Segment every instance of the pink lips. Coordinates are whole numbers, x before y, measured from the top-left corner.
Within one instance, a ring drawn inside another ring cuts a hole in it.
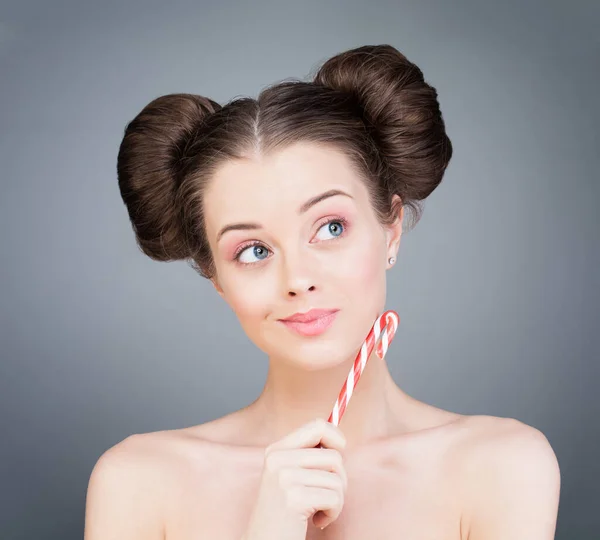
[[[315,309],[303,314],[297,314],[286,319],[280,319],[279,321],[290,329],[304,336],[315,336],[320,334],[329,328],[336,318],[338,310],[321,310]]]

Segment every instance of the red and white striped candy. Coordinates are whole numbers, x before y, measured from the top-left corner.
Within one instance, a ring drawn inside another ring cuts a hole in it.
[[[378,317],[363,343],[346,380],[341,390],[328,421],[338,426],[349,402],[355,387],[366,365],[368,359],[372,354],[375,344],[377,344],[376,355],[383,360],[397,329],[399,322],[399,316],[394,310],[388,310]]]

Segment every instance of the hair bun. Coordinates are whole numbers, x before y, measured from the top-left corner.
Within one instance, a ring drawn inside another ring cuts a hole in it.
[[[437,97],[437,90],[425,82],[422,71],[391,45],[370,45],[356,48],[334,56],[323,64],[314,78],[314,83],[345,92],[355,97],[366,125],[380,154],[384,167],[384,181],[387,185],[391,196],[396,193],[419,214],[421,210],[416,202],[425,199],[439,184],[452,155],[452,146],[446,132]]]
[[[207,115],[220,109],[220,105],[205,97],[189,94],[170,94],[153,99],[126,127],[124,137],[120,145],[117,162],[118,184],[134,230],[138,244],[143,252],[155,260],[165,261],[189,258],[190,251],[186,238],[181,209],[177,202],[177,193],[183,176],[182,170],[186,162],[186,149],[201,127]]]

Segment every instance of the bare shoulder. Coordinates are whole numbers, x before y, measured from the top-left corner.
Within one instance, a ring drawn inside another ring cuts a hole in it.
[[[470,462],[475,468],[481,464],[491,464],[502,465],[510,457],[510,463],[514,464],[514,459],[520,457],[526,459],[535,458],[557,467],[557,461],[553,449],[544,433],[538,429],[514,418],[483,415],[465,416],[463,420],[464,434],[463,443],[467,451]]]
[[[182,434],[177,430],[170,430],[145,433],[133,434],[111,447],[102,454],[96,463],[91,475],[92,479],[117,472],[121,475],[124,481],[134,481],[137,485],[155,481],[159,477],[165,474],[174,453],[183,442]]]
[[[468,540],[493,540],[503,538],[542,540],[554,538],[560,487],[560,471],[557,457],[545,434],[538,429],[516,419],[481,415],[469,417],[464,422],[465,428],[461,443],[464,458],[462,464],[468,495],[465,517],[469,531]]]
[[[99,457],[92,470],[87,487],[84,539],[89,540],[120,536],[134,539],[138,538],[162,540],[164,535],[166,499],[185,461],[177,458],[189,454],[190,436],[183,430],[171,430],[131,435],[108,449]],[[195,455],[201,461],[201,452]]]
[[[133,435],[106,450],[96,462],[91,473],[87,489],[84,540],[98,540],[102,538],[119,536],[131,538],[145,538],[158,540],[163,538],[162,523],[160,512],[160,503],[156,491],[156,482],[159,475],[161,459],[156,447],[148,443],[148,439],[137,435]]]

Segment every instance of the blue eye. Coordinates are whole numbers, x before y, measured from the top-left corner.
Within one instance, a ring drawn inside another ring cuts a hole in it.
[[[342,234],[342,230],[345,224],[339,219],[334,219],[324,224],[319,230],[323,229],[327,226],[328,230],[334,237],[338,237]],[[336,231],[338,231],[337,233],[336,235]]]
[[[236,260],[244,264],[250,264],[247,262],[240,260],[243,253],[246,252],[250,252],[260,260],[266,258],[268,250],[263,246],[259,242],[246,247],[236,256]],[[261,257],[261,254],[264,254],[264,257]]]
[[[255,264],[255,261],[243,261],[242,258],[243,254],[247,252],[252,253],[259,261],[267,258],[269,250],[261,243],[256,241],[249,244],[243,245],[234,257],[234,261],[244,265],[248,265]],[[345,228],[347,228],[348,223],[345,218],[337,217],[329,220],[320,227],[319,231],[327,227],[328,232],[333,235],[331,239],[336,239],[341,237],[344,233]]]

